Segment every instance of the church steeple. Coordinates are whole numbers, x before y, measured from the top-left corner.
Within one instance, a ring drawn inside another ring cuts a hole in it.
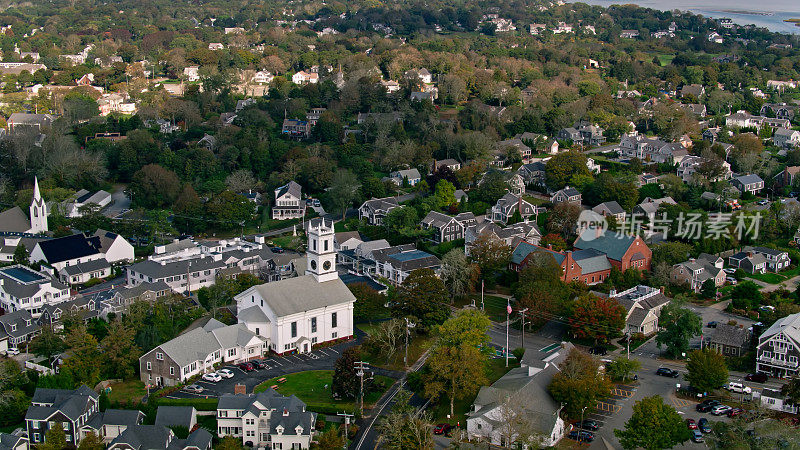
[[[327,222],[321,218],[315,218],[310,221],[307,230],[308,239],[307,258],[308,261],[307,272],[314,276],[318,282],[322,282],[334,280],[339,277],[336,268],[336,253],[334,249],[334,231],[332,222]]]
[[[47,219],[48,215],[47,206],[41,195],[38,183],[38,178],[35,176],[33,199],[30,208],[30,218],[31,228],[28,232],[35,234],[42,233],[48,231],[48,226]]]

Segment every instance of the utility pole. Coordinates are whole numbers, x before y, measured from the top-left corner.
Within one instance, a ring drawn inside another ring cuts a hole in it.
[[[631,337],[630,330],[628,330],[627,333],[627,337],[626,341],[627,347],[627,358],[629,361],[630,357],[630,341]]]
[[[363,415],[364,395],[364,378],[366,374],[365,369],[369,368],[368,367],[368,363],[364,361],[358,361],[354,363],[357,370],[356,374],[360,379],[360,415],[364,416]]]
[[[349,434],[348,433],[348,427],[350,419],[354,417],[354,415],[353,414],[349,414],[345,412],[346,413],[337,413],[337,416],[340,416],[344,418],[344,440],[345,444],[344,448],[346,448]]]
[[[404,367],[408,368],[408,346],[409,342],[410,330],[416,326],[416,324],[412,322],[410,322],[408,318],[405,318],[406,326],[405,346]]]
[[[510,301],[507,301],[507,311],[506,332],[506,336],[505,359],[505,366],[508,367],[509,361],[509,355],[508,357],[509,349],[509,333],[510,315],[511,311],[512,313],[512,309],[510,306]]]
[[[522,318],[522,325],[521,342],[521,346],[524,350],[524,343],[525,323],[525,314],[528,309],[529,308],[525,308],[520,311]]]

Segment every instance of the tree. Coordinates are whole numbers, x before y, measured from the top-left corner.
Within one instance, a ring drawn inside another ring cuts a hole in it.
[[[368,345],[374,354],[378,354],[385,357],[388,364],[398,349],[402,347],[401,343],[405,337],[406,329],[405,321],[401,319],[391,319],[380,323],[369,336],[367,341]]]
[[[712,299],[716,298],[717,288],[714,279],[710,278],[703,282],[701,289],[701,295],[708,299]]]
[[[181,188],[181,184],[176,174],[172,171],[155,164],[150,164],[143,167],[134,174],[129,189],[131,195],[132,203],[136,206],[153,209],[171,206],[175,201]]]
[[[719,450],[755,450],[781,448],[794,449],[800,447],[800,430],[788,419],[781,420],[776,418],[763,409],[750,409],[746,418],[740,416],[729,422],[715,422],[712,427],[712,432],[705,435],[706,442],[709,448]]]
[[[470,259],[478,265],[483,275],[492,274],[508,266],[510,259],[512,249],[504,241],[489,233],[483,233],[474,241],[470,251]]]
[[[377,427],[380,434],[379,443],[384,447],[391,450],[419,450],[434,448],[432,429],[433,425],[428,412],[417,413],[414,407],[409,404],[411,394],[402,388],[395,396],[395,402],[390,413],[381,419]]]
[[[90,432],[81,439],[80,443],[77,448],[80,450],[105,450],[105,445],[102,440],[98,436],[95,432]]]
[[[387,302],[387,298],[365,283],[356,283],[347,286],[356,298],[353,314],[356,321],[370,321],[385,315],[386,311],[385,306]]]
[[[454,400],[473,396],[481,385],[488,383],[485,374],[485,365],[487,358],[478,348],[465,344],[458,346],[437,346],[432,352],[428,362],[429,372],[423,376],[425,380],[425,396],[433,400],[437,399],[444,395],[448,397],[450,404],[450,415],[454,416]]]
[[[574,176],[592,176],[586,164],[588,158],[582,153],[575,151],[570,151],[557,154],[550,159],[545,168],[546,184],[553,189],[560,189],[567,185]]]
[[[455,186],[449,181],[445,180],[441,180],[436,184],[434,196],[439,209],[444,208],[455,203],[456,202],[455,195]]]
[[[762,298],[762,294],[758,285],[749,280],[743,282],[736,285],[731,292],[732,296],[732,307],[739,309],[753,309],[758,307]]]
[[[714,349],[706,348],[690,352],[687,364],[687,369],[686,380],[694,387],[703,392],[712,392],[725,384],[728,379],[728,371],[724,357]]]
[[[498,390],[496,402],[498,406],[496,419],[498,423],[497,428],[504,438],[507,447],[515,448],[514,443],[527,443],[528,448],[536,448],[540,447],[542,435],[536,416],[530,413],[530,406],[538,401],[529,391],[524,389],[511,395]]]
[[[560,202],[549,212],[547,226],[548,231],[555,233],[560,233],[568,238],[573,238],[576,234],[576,224],[579,218],[581,211],[580,206],[567,202]]]
[[[521,308],[528,308],[532,311],[538,311],[542,313],[532,315],[531,322],[542,324],[554,315],[558,315],[564,312],[570,293],[562,279],[562,270],[551,254],[544,252],[537,252],[527,257],[527,265],[519,275],[519,282],[514,294],[518,300],[517,306]]]
[[[572,312],[569,321],[572,332],[581,338],[604,342],[622,335],[622,330],[625,326],[626,311],[624,307],[614,299],[609,297],[600,297],[588,293],[576,298],[572,306]]]
[[[635,359],[629,359],[622,356],[618,356],[610,363],[606,363],[606,373],[614,380],[621,380],[624,382],[641,368],[641,362]]]
[[[241,439],[228,435],[221,439],[220,443],[214,447],[218,450],[241,450],[245,447],[242,446]]]
[[[559,372],[554,375],[548,389],[555,401],[564,403],[564,413],[571,418],[579,418],[584,408],[592,408],[597,405],[597,401],[607,397],[611,390],[611,383],[602,374],[599,370],[600,363],[591,356],[573,347],[566,358],[559,366]]]
[[[360,379],[356,374],[357,370],[355,368],[356,362],[360,361],[361,353],[361,348],[357,345],[344,350],[341,355],[336,361],[334,368],[334,372],[332,384],[332,395],[336,398],[354,399],[358,397],[360,390]]]
[[[52,326],[47,325],[42,327],[41,332],[33,339],[29,345],[29,350],[31,353],[51,359],[55,355],[63,351],[66,347],[64,341],[60,335],[56,333]]]
[[[455,248],[444,255],[441,265],[440,276],[453,297],[461,297],[471,290],[473,277],[475,269],[468,261],[463,250],[459,248]]]
[[[491,350],[491,347],[487,345],[490,341],[486,331],[491,327],[491,322],[487,315],[483,312],[475,309],[463,309],[458,311],[437,328],[438,337],[435,345],[442,346],[456,347],[462,345]]]
[[[66,436],[61,422],[54,422],[46,433],[45,436],[45,442],[37,445],[37,450],[63,450],[66,446]]]
[[[781,394],[785,396],[794,404],[800,404],[800,378],[794,375],[781,389]]]
[[[108,334],[101,342],[101,349],[108,368],[110,373],[115,377],[123,379],[127,379],[133,376],[141,351],[134,342],[136,332],[133,328],[128,326],[118,320],[111,323]]]
[[[345,443],[344,439],[336,428],[332,428],[325,432],[320,435],[316,447],[311,447],[321,450],[340,450],[344,447]]]
[[[626,422],[624,430],[615,429],[614,434],[618,437],[623,448],[627,450],[632,450],[639,447],[649,450],[669,449],[688,440],[689,433],[682,418],[673,407],[664,404],[662,396],[653,396],[642,399],[633,405],[633,416]]]
[[[102,367],[101,360],[101,356],[98,349],[98,343],[96,339],[88,333],[85,327],[81,324],[73,328],[67,335],[65,339],[65,343],[69,349],[68,356],[61,366],[60,371],[67,374],[71,375],[76,384],[80,384],[95,385],[100,379],[100,375]]]
[[[430,269],[418,269],[411,272],[398,288],[393,309],[395,316],[412,316],[417,318],[423,326],[428,327],[443,323],[449,315],[449,294],[443,281]]]
[[[216,226],[223,229],[232,229],[240,227],[248,220],[252,217],[254,209],[252,203],[246,197],[234,193],[230,191],[224,191],[216,195],[206,204],[206,217],[211,221],[215,222]]]
[[[331,202],[338,210],[342,212],[342,219],[345,218],[347,209],[358,196],[358,192],[361,186],[356,177],[350,170],[344,169],[340,169],[334,175],[328,194]]]
[[[252,173],[249,169],[240,169],[228,175],[225,180],[225,184],[229,190],[236,193],[249,191],[255,188],[257,182]]]
[[[656,343],[659,348],[664,345],[668,354],[675,358],[680,357],[688,351],[689,347],[689,340],[700,333],[702,328],[701,319],[696,313],[682,306],[682,302],[674,300],[662,309],[659,319],[659,324],[663,329],[656,335]]]
[[[29,263],[29,255],[27,250],[24,244],[20,242],[15,249],[13,256],[13,264],[28,265]]]

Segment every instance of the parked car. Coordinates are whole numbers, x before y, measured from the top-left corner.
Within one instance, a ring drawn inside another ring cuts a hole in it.
[[[607,354],[607,349],[603,346],[596,346],[589,349],[589,353],[594,355],[598,355],[602,356]]]
[[[728,276],[727,281],[732,285],[737,285],[738,281],[735,278],[729,277]]]
[[[254,370],[254,366],[251,363],[247,362],[243,362],[245,363],[240,363],[238,366],[240,369],[246,372],[250,372]]]
[[[581,442],[592,442],[594,439],[594,434],[589,431],[573,429],[568,435],[568,438],[574,440]]]
[[[696,405],[696,411],[701,412],[708,412],[715,407],[721,404],[718,400],[714,400],[708,399]]]
[[[271,247],[270,249],[273,253],[277,254],[281,254],[284,253],[284,249],[280,247]]]
[[[730,406],[720,404],[720,405],[715,406],[711,409],[710,414],[718,416],[722,415],[727,414],[728,411],[732,409]]]
[[[768,378],[767,374],[760,372],[759,372],[752,374],[748,374],[745,378],[746,381],[750,381],[759,383],[763,383],[767,382]]]
[[[658,369],[657,368],[656,374],[662,376],[676,378],[680,375],[678,371],[669,368],[665,368],[663,367]]]
[[[7,355],[19,355],[20,353],[19,349],[15,347],[9,347],[6,352]]]
[[[729,275],[733,275],[736,271],[736,269],[730,268],[725,268],[727,269],[723,269],[723,273],[724,272]]]
[[[231,378],[234,376],[234,372],[229,369],[225,368],[218,370],[217,373],[224,378]]]
[[[756,203],[759,205],[766,205],[770,203],[770,201],[765,199],[761,200],[760,200]]]
[[[709,323],[708,321],[707,327],[712,328],[716,328],[718,324],[718,322],[714,321],[710,321]]]
[[[254,367],[255,368],[260,370],[265,368],[269,366],[262,360],[252,360],[254,361],[250,361],[250,362]]]
[[[222,376],[215,372],[211,372],[213,373],[207,373],[202,376],[203,380],[216,383],[222,380]]]
[[[728,417],[730,417],[732,418],[740,415],[745,412],[744,411],[744,410],[740,408],[731,408],[727,413]]]
[[[191,393],[201,393],[205,390],[202,387],[196,384],[191,384],[193,385],[189,385],[184,388],[185,391]]]
[[[451,425],[446,423],[441,423],[443,424],[438,424],[434,429],[434,434],[439,435],[444,435],[450,432],[450,431],[452,427]]]
[[[599,425],[596,421],[589,419],[585,419],[581,422],[579,422],[575,425],[579,428],[585,430],[594,431],[598,430],[599,426]]]
[[[700,418],[698,422],[698,429],[703,433],[709,433],[713,430],[712,429],[707,419],[705,418]]]
[[[753,391],[752,390],[751,388],[740,383],[734,382],[729,382],[727,387],[725,388],[731,392],[736,393],[742,393],[749,394]]]
[[[775,307],[771,305],[763,305],[758,308],[763,311],[767,311],[771,312],[775,310]]]
[[[686,420],[687,428],[691,430],[695,430],[698,428],[696,423],[694,419],[689,418],[687,419]]]
[[[702,432],[699,430],[694,429],[696,430],[692,430],[692,441],[696,443],[700,443],[704,442],[704,438]]]

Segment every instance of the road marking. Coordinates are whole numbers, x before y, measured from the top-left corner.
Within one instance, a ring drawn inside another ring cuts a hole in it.
[[[632,397],[634,392],[632,390],[628,390],[617,388],[613,388],[611,394],[614,396],[628,398]]]
[[[279,366],[283,367],[283,363],[282,365],[276,358],[275,360],[271,360],[271,362],[273,362]]]
[[[690,405],[694,403],[694,402],[684,399],[676,398],[672,398],[671,401],[676,409],[679,409]]]
[[[621,410],[621,406],[609,403],[602,401],[598,401],[597,404],[597,408],[599,411],[608,412],[612,414],[619,412]]]

